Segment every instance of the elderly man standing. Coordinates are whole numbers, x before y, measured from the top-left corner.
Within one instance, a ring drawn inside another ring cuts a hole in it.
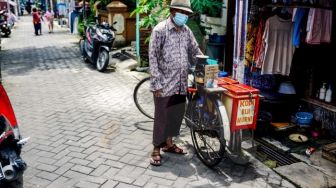
[[[164,152],[169,152],[177,154],[186,154],[183,150],[174,144],[172,138],[179,135],[184,113],[187,89],[187,84],[188,68],[190,64],[196,64],[196,55],[202,54],[191,30],[185,25],[190,14],[193,13],[190,6],[190,0],[172,0],[170,7],[170,16],[165,20],[161,22],[153,29],[150,40],[149,49],[149,59],[151,78],[151,89],[154,94],[155,110],[155,114],[153,136],[153,142],[154,148],[151,155],[150,164],[157,166],[161,166],[161,161],[160,148]]]

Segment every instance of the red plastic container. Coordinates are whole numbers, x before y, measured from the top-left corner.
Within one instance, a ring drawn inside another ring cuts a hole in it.
[[[228,114],[228,117],[230,121],[230,128],[232,132],[243,129],[256,129],[256,123],[257,119],[259,104],[259,90],[243,84],[235,83],[237,84],[224,84],[220,86],[228,90],[222,97],[222,101],[225,107]]]

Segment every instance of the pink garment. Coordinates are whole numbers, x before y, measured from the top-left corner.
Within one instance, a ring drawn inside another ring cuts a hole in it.
[[[309,44],[319,44],[322,42],[326,43],[330,43],[331,42],[332,22],[332,10],[315,9],[313,8],[309,10],[309,12],[306,31],[307,31],[306,42]]]
[[[44,16],[48,22],[52,22],[54,18],[54,15],[53,11],[47,11]]]

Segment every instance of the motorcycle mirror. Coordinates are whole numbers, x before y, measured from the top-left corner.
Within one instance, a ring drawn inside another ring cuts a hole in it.
[[[116,21],[112,23],[114,24],[113,25],[117,24],[117,21]]]

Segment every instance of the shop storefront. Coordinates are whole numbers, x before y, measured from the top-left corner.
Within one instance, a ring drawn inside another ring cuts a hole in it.
[[[310,1],[250,1],[239,0],[235,1],[229,1],[228,24],[231,16],[235,20],[231,23],[233,30],[228,30],[228,34],[234,39],[227,46],[234,45],[231,58],[226,58],[226,67],[232,66],[232,77],[237,80],[260,90],[261,98],[257,125],[256,138],[259,143],[272,147],[286,155],[279,157],[279,154],[266,156],[268,161],[275,161],[275,167],[289,164],[282,161],[292,160],[291,164],[305,160],[321,166],[336,169],[336,98],[334,93],[336,89],[336,78],[333,66],[336,33],[335,22],[335,2],[330,0],[314,2]],[[226,54],[229,54],[228,48]]]

